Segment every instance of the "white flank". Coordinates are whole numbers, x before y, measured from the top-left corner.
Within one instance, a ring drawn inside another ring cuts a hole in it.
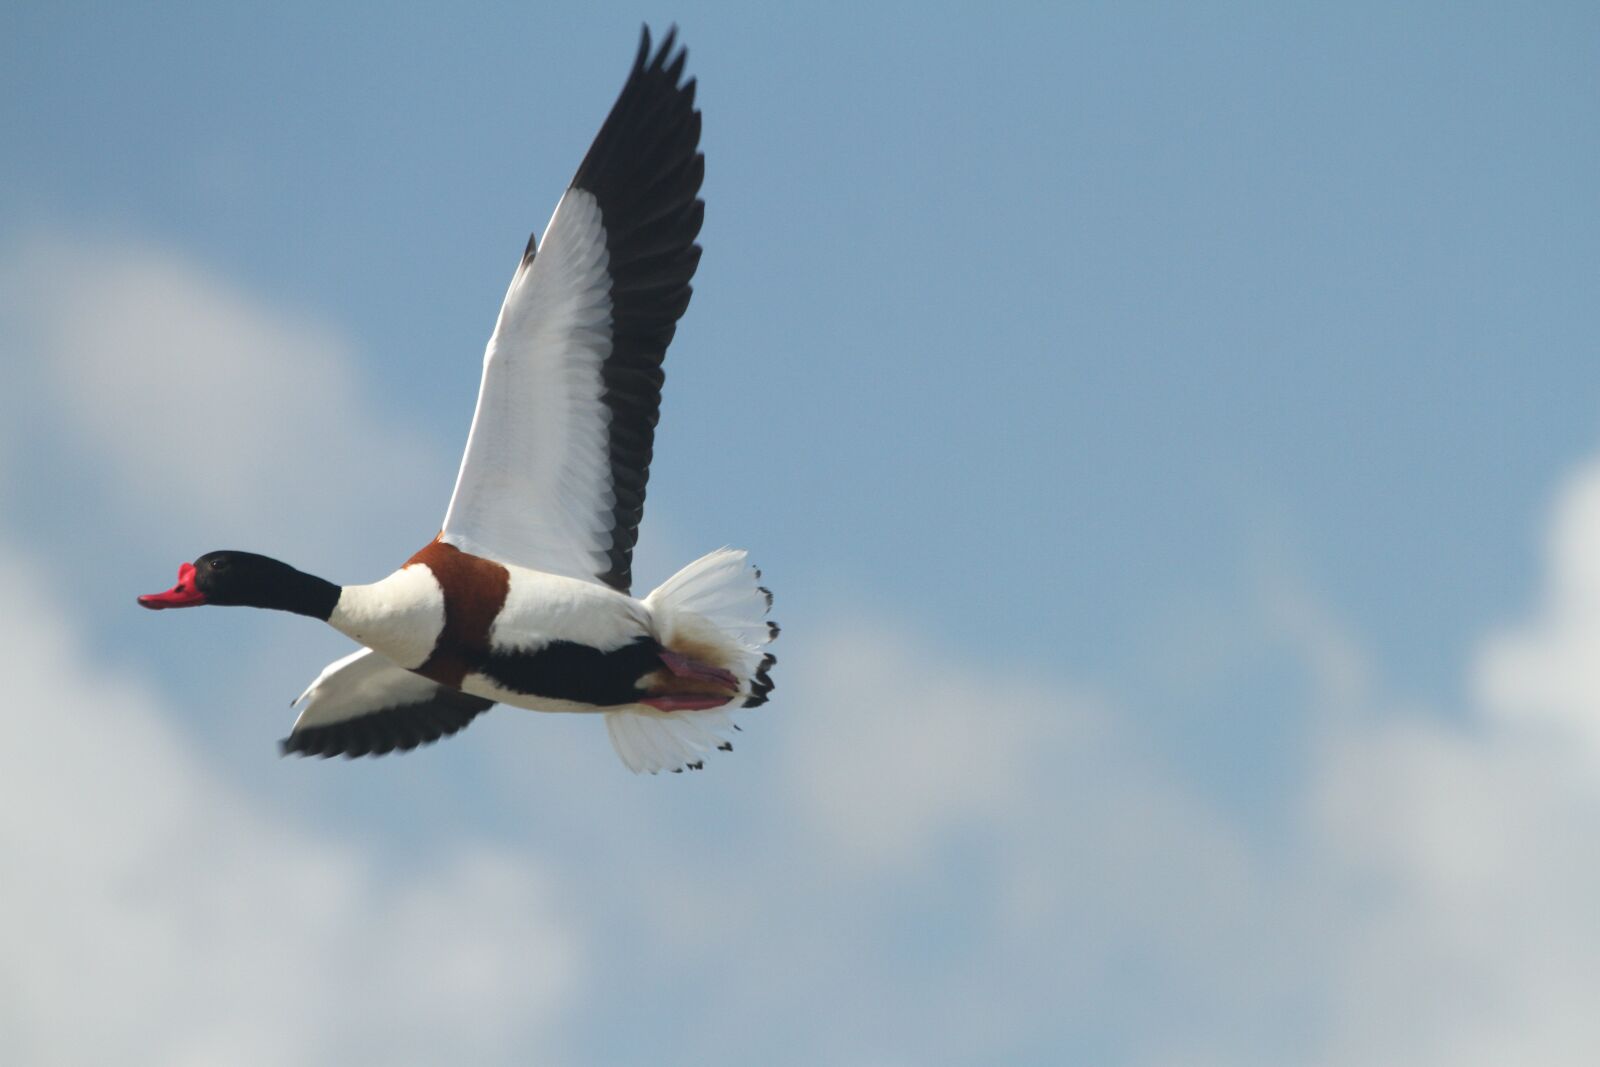
[[[580,643],[604,651],[619,648],[651,632],[650,617],[639,601],[597,583],[516,567],[508,567],[509,583],[506,600],[494,620],[490,633],[490,646],[499,651],[532,650],[558,639]]]

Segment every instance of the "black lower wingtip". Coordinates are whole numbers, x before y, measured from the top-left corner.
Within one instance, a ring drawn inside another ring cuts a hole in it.
[[[651,35],[648,23],[641,23],[641,35],[639,48],[635,63],[635,70],[643,68],[649,57],[651,45]]]

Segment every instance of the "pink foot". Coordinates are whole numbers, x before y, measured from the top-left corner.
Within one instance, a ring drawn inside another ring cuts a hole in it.
[[[692,710],[702,710],[721,706],[728,703],[731,697],[718,697],[691,695],[667,695],[644,698],[637,703],[665,712]]]
[[[671,673],[678,677],[710,682],[736,690],[739,685],[737,677],[731,672],[724,669],[696,662],[678,653],[663,649],[659,654],[662,661]]]

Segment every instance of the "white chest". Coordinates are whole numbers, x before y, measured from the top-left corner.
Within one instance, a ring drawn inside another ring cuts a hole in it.
[[[445,621],[443,589],[427,566],[414,563],[371,585],[345,586],[328,623],[358,642],[381,653],[405,668],[419,667],[432,653]]]

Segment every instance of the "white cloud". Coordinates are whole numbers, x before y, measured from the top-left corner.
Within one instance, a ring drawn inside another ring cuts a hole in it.
[[[248,296],[171,253],[143,243],[49,237],[0,255],[0,330],[16,360],[4,403],[10,446],[0,451],[13,488],[0,538],[0,584],[23,610],[0,619],[0,660],[10,711],[0,755],[0,1061],[23,1063],[237,1064],[519,1062],[557,1047],[563,1017],[583,973],[580,929],[559,905],[561,882],[541,854],[448,836],[429,841],[430,858],[408,869],[375,844],[351,841],[277,814],[207,765],[208,754],[178,724],[170,698],[127,670],[102,665],[83,630],[105,589],[80,608],[63,580],[110,567],[115,601],[139,624],[151,621],[131,607],[131,593],[169,574],[164,568],[127,592],[123,543],[145,531],[173,558],[224,542],[365,558],[364,537],[409,509],[420,483],[443,482],[443,468],[365,399],[349,347],[329,331]],[[25,553],[12,546],[60,520],[94,552],[65,558],[54,540]],[[249,640],[235,650],[242,673],[264,649]],[[278,687],[290,696],[303,680],[297,674]],[[70,456],[83,456],[84,478],[72,474]]]
[[[1548,536],[1546,584],[1535,617],[1496,635],[1483,650],[1477,670],[1477,688],[1486,707],[1502,719],[1522,723],[1526,728],[1549,729],[1553,738],[1583,746],[1595,760],[1600,760],[1600,641],[1600,461],[1580,469],[1561,489]]]
[[[1330,739],[1312,783],[1314,862],[1305,875],[1328,926],[1326,1007],[1332,1038],[1324,1061],[1337,1064],[1484,1065],[1507,1063],[1586,1064],[1600,1054],[1600,1022],[1592,1011],[1594,990],[1600,987],[1600,915],[1593,905],[1600,890],[1600,860],[1592,846],[1594,825],[1600,816],[1600,790],[1586,764],[1505,733],[1400,715]]]
[[[1311,763],[1294,799],[1296,860],[1272,894],[1293,904],[1304,958],[1282,962],[1282,982],[1301,982],[1317,1040],[1304,1042],[1301,1062],[1337,1067],[1592,1063],[1600,1053],[1600,1020],[1591,1009],[1600,981],[1600,853],[1593,848],[1594,828],[1600,821],[1600,779],[1594,767],[1595,659],[1599,634],[1587,620],[1600,605],[1600,468],[1589,467],[1566,488],[1556,506],[1541,617],[1488,639],[1466,671],[1482,697],[1475,707],[1443,712],[1404,704],[1387,695],[1355,638],[1301,591],[1280,589],[1274,612],[1314,683]]]
[[[270,550],[325,550],[329,540],[346,544],[373,533],[394,537],[412,525],[418,545],[433,535],[444,510],[454,458],[431,455],[399,413],[377,410],[355,368],[351,345],[328,327],[252,296],[164,248],[136,240],[39,236],[0,257],[0,322],[21,350],[9,403],[13,425],[32,427],[25,449],[60,440],[81,451],[129,531],[146,530],[255,544],[270,537]],[[469,355],[462,368],[471,375],[475,363]]]
[[[0,1058],[22,1062],[526,1061],[577,1032],[609,1059],[603,1034],[655,1048],[663,1062],[983,1062],[1080,1058],[1154,1064],[1474,1065],[1591,1063],[1599,1055],[1600,861],[1591,843],[1600,820],[1600,729],[1600,466],[1573,479],[1553,521],[1549,580],[1536,618],[1491,639],[1473,665],[1483,706],[1448,714],[1395,702],[1353,636],[1307,592],[1280,582],[1247,632],[1270,631],[1278,645],[1246,660],[1278,672],[1284,645],[1311,686],[1285,703],[1305,750],[1260,749],[1261,760],[1301,759],[1261,821],[1212,793],[1185,754],[1154,744],[1114,692],[1092,693],[1045,673],[1025,678],[917,640],[901,622],[786,618],[775,702],[746,717],[746,741],[699,776],[638,782],[621,775],[598,733],[580,748],[578,723],[499,721],[491,799],[541,815],[527,835],[459,846],[445,833],[406,840],[441,857],[399,874],[380,843],[358,847],[274,814],[201,762],[144,680],[95,666],[73,619],[45,601],[38,562],[0,551],[0,584],[43,608],[0,623],[13,714],[0,759]],[[29,298],[0,307],[42,356],[42,422],[107,467],[118,508],[180,513],[196,488],[217,510],[185,519],[312,545],[365,523],[418,458],[407,434],[367,406],[346,343],[219,284],[166,252],[45,242],[6,260]],[[303,475],[349,456],[333,482],[375,474],[352,492],[317,496],[320,530],[295,531],[276,509],[310,490]],[[222,371],[261,403],[236,419],[210,412],[206,375]],[[111,294],[87,317],[73,301],[85,277]],[[581,900],[591,923],[574,928],[565,900]],[[159,418],[168,407],[203,411],[196,422]],[[492,746],[474,731],[452,744]]]
[[[537,862],[482,846],[440,845],[440,856],[412,873],[396,873],[369,847],[326,837],[276,817],[207,771],[162,713],[159,699],[136,678],[96,668],[37,580],[35,566],[0,551],[0,583],[31,609],[0,621],[0,668],[7,679],[10,713],[0,763],[7,803],[0,807],[0,990],[0,1060],[21,1063],[321,1063],[515,1060],[530,1047],[546,1047],[579,977],[580,944],[569,917],[559,911],[550,872]]]
[[[1308,591],[1282,580],[1270,585],[1262,625],[1279,636],[1310,683],[1294,713],[1305,722],[1306,768],[1280,799],[1275,840],[1161,763],[1113,699],[1090,697],[1050,679],[986,678],[982,667],[909,643],[890,627],[837,626],[837,636],[799,657],[813,661],[805,676],[789,679],[787,714],[801,716],[783,742],[790,798],[839,897],[806,880],[788,898],[838,923],[840,940],[868,939],[929,907],[964,914],[966,949],[928,964],[912,980],[861,961],[863,1012],[841,1008],[832,1023],[849,1056],[909,1051],[918,1062],[975,1062],[1006,1048],[1059,1048],[1078,1039],[1146,1064],[1311,1064],[1334,1067],[1592,1063],[1600,1053],[1600,1019],[1591,1008],[1600,980],[1599,780],[1590,755],[1595,657],[1573,652],[1573,633],[1541,622],[1515,638],[1528,663],[1559,663],[1571,682],[1559,714],[1532,721],[1503,713],[1544,693],[1502,684],[1488,709],[1444,714],[1392,699],[1358,642]],[[1559,507],[1548,598],[1567,625],[1600,603],[1600,475],[1588,475]],[[1472,671],[1494,671],[1506,639],[1494,639]],[[832,934],[821,919],[793,931],[801,943]],[[853,910],[870,921],[840,923]]]
[[[794,730],[783,750],[787,776],[800,816],[850,863],[899,869],[926,857],[941,835],[959,832],[960,826],[1001,821],[1016,808],[1029,783],[1017,773],[1032,751],[1060,748],[1095,719],[1079,700],[1042,698],[1036,686],[1000,677],[986,685],[966,664],[941,664],[936,653],[915,647],[891,625],[838,625],[802,660],[818,666],[815,675],[784,679],[786,703],[806,707],[804,728]]]

